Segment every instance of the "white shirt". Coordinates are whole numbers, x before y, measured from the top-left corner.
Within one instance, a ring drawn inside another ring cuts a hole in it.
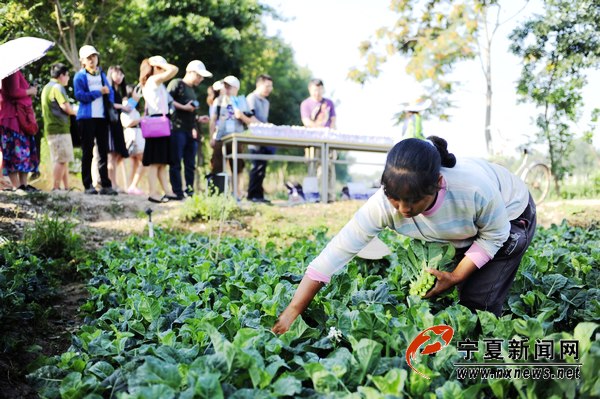
[[[94,100],[91,104],[92,118],[105,118],[103,100],[103,95]],[[86,72],[89,90],[92,91],[101,91],[102,85],[103,87],[101,74],[93,75]]]
[[[166,115],[169,113],[168,104],[168,93],[164,84],[158,84],[155,76],[150,76],[142,89],[142,93],[146,104],[147,115],[152,115],[161,114]]]

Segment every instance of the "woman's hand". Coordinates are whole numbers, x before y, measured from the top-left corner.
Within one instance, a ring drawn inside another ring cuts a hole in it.
[[[281,314],[272,329],[273,332],[277,334],[281,334],[289,330],[290,326],[297,317],[297,316],[303,312],[323,285],[322,282],[313,280],[306,275],[305,275],[299,285],[290,303],[287,307]]]
[[[290,327],[298,315],[298,312],[289,306],[282,312],[282,313],[273,327],[271,331],[277,334],[282,334],[288,331]]]
[[[434,275],[437,279],[436,283],[432,289],[428,291],[424,298],[430,298],[438,295],[464,281],[474,272],[478,269],[474,262],[469,257],[465,256],[452,272],[447,272],[434,269],[428,269],[429,273]]]
[[[460,282],[457,277],[452,273],[438,270],[434,269],[428,269],[428,272],[433,275],[437,278],[435,285],[432,289],[428,291],[424,298],[430,298],[438,295],[451,288]]]

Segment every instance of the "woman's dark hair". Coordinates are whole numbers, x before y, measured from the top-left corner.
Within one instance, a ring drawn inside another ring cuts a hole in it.
[[[121,72],[124,76],[125,74],[121,66],[117,65],[114,65],[109,67],[107,75],[107,78],[110,85],[114,90],[118,90],[119,93],[121,97],[123,97],[127,96],[126,89],[126,85],[125,77],[123,77],[123,79],[121,83],[118,87],[116,87],[112,79],[112,72],[117,71]]]
[[[51,69],[50,74],[52,78],[56,79],[60,76],[69,72],[69,68],[65,65],[61,63],[57,63],[53,65],[52,65]]]
[[[432,195],[440,189],[438,182],[441,166],[451,168],[455,166],[456,162],[455,156],[447,151],[447,142],[443,139],[436,136],[430,136],[425,140],[411,138],[403,140],[396,144],[388,154],[384,171],[380,180],[387,197],[396,200],[402,200],[410,202],[415,202],[427,195]]]

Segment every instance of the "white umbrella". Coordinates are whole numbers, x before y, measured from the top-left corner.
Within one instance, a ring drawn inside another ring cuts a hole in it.
[[[14,73],[29,64],[41,58],[46,54],[48,50],[54,46],[53,42],[44,39],[32,37],[22,37],[0,45],[0,80]]]

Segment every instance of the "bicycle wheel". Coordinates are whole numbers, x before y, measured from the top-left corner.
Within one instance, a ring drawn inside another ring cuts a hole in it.
[[[527,185],[534,201],[537,204],[542,203],[546,197],[549,191],[551,182],[551,175],[549,167],[542,163],[536,163],[527,168],[523,176],[523,180]]]

